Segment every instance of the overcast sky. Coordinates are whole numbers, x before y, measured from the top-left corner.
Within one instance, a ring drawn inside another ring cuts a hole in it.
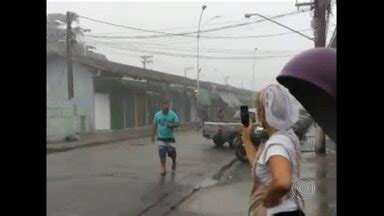
[[[196,31],[201,10],[202,2],[170,2],[166,3],[154,2],[75,2],[57,2],[47,1],[47,13],[64,13],[68,11],[73,11],[80,15],[116,24],[138,28],[168,32],[190,32]],[[153,55],[153,64],[148,64],[147,68],[184,76],[184,67],[196,67],[196,57],[179,57],[179,54],[188,55],[196,55],[196,37],[173,37],[142,39],[128,39],[92,38],[84,40],[95,45],[98,52],[105,54],[109,60],[126,64],[142,67],[140,55]],[[269,56],[290,56],[301,50],[313,48],[314,42],[296,34],[287,34],[281,36],[260,38],[234,39],[214,39],[200,38],[200,56],[228,57],[251,56],[256,47],[255,58]],[[230,85],[252,89],[253,83],[256,90],[260,89],[271,83],[276,82],[275,78],[285,64],[291,57],[263,59],[255,60],[255,81],[252,82],[253,60],[249,59],[234,60],[228,59],[200,59],[201,75],[201,80],[224,84],[224,76],[230,76],[228,81]],[[242,23],[261,19],[256,17],[245,19],[244,14],[250,12],[259,13],[269,17],[296,11],[295,1],[286,1],[284,2],[227,3],[208,2],[202,20],[201,30]],[[200,36],[250,36],[272,34],[288,32],[289,30],[270,22],[266,21],[245,26],[206,33],[202,32]],[[91,29],[91,35],[108,36],[145,36],[154,34],[107,25],[80,18],[80,27]],[[304,12],[293,15],[282,17],[275,20],[297,30],[302,30],[311,28],[312,13]],[[328,37],[330,39],[336,23],[336,7],[334,4],[334,16],[331,18]],[[178,56],[169,56],[140,52],[144,49],[149,52],[153,51],[172,54]],[[188,71],[187,77],[196,79],[196,70]],[[313,37],[312,31],[306,31],[302,33]],[[221,17],[211,19],[216,16]]]

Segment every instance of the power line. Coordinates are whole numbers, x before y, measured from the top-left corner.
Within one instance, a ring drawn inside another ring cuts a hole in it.
[[[177,36],[192,37],[196,37],[190,35],[195,33],[196,35],[197,31],[178,33],[173,33],[160,31],[152,30],[145,29],[128,26],[116,24],[96,19],[80,15],[78,16],[80,17],[91,21],[100,23],[117,27],[125,28],[127,29],[152,33],[163,34],[161,35],[150,35],[144,36],[146,35],[135,36],[135,38],[158,38],[170,36]],[[217,31],[225,29],[234,28],[242,26],[250,25],[256,23],[262,22],[266,20],[267,19],[259,19],[259,20],[237,24],[219,27],[210,29],[202,30],[201,29],[200,33],[205,32],[210,32]],[[274,16],[269,18],[270,19],[280,18],[286,16],[297,14],[301,12],[307,12],[305,11],[294,11],[296,12],[292,12],[284,14]]]
[[[234,34],[230,34],[234,33],[238,34],[240,30],[236,30],[236,32],[231,32],[228,36],[228,33],[227,35],[222,33],[214,35],[206,35],[208,36],[203,35],[199,36],[203,39],[246,39],[265,38],[274,37],[286,35],[293,34],[291,31],[287,32],[268,34],[257,35],[235,36],[230,36]],[[167,43],[175,44],[191,42],[196,38],[194,37],[190,37],[186,39],[178,38],[171,38],[173,39],[165,38],[159,38],[155,40],[154,39],[150,40],[146,40],[146,42],[161,42],[162,44]],[[113,39],[111,38],[120,39],[134,39],[134,36],[118,36],[106,37],[98,35],[87,35],[84,37],[91,38],[108,38]],[[312,31],[312,29],[301,29],[303,30],[298,30],[301,32]],[[228,29],[225,31],[231,30],[233,29]],[[248,29],[251,30],[253,29]]]
[[[190,47],[170,46],[162,44],[143,43],[137,42],[127,42],[115,41],[107,40],[109,41],[103,40],[87,39],[84,41],[89,42],[100,42],[105,44],[124,45],[138,45],[148,47],[162,48],[168,50],[176,50],[187,51],[191,51],[195,52],[197,50],[194,48]],[[225,49],[203,48],[200,50],[210,52],[229,53],[236,53],[251,54],[253,53],[248,50],[241,50]]]
[[[111,45],[107,45],[99,44],[99,46],[109,48],[117,49],[117,50],[133,52],[145,53],[162,55],[176,57],[181,57],[196,58],[196,55],[191,54],[175,53],[166,52],[150,50],[133,48],[126,48],[128,47],[122,48],[121,46]],[[255,59],[255,56],[208,56],[202,55],[201,58],[209,59],[226,60],[247,60],[251,59],[258,60],[268,59],[281,58],[292,57],[292,55],[276,56],[271,56],[259,57]]]
[[[190,47],[176,46],[154,43],[143,42],[131,41],[123,41],[107,39],[98,39],[83,37],[85,38],[80,38],[85,42],[98,42],[115,44],[128,45],[138,45],[149,46],[162,47],[168,50],[173,49],[187,50],[191,50],[195,51],[195,47]],[[241,49],[229,49],[209,48],[201,48],[201,50],[214,51],[224,52],[233,53],[240,53],[253,54],[254,50],[253,49],[249,50]],[[299,52],[302,50],[260,50],[258,52]]]
[[[236,20],[232,21],[220,22],[218,23],[204,24],[205,28],[207,26],[215,26],[225,24],[241,22],[243,22],[247,20],[243,18],[243,19]],[[195,29],[198,27],[196,26],[182,26],[184,27],[179,27],[167,28],[159,29],[162,31],[174,30],[187,29]],[[127,32],[106,32],[104,33],[98,33],[98,35],[109,35],[114,34],[129,33]]]
[[[254,35],[244,36],[200,36],[201,38],[214,39],[235,39],[254,38],[273,37],[291,34],[295,33],[294,32],[288,31],[286,32],[271,34]],[[91,34],[87,34],[86,37],[95,38],[115,39],[139,39],[142,37],[130,36],[103,36]],[[304,32],[311,31],[314,29],[308,28],[307,29],[299,30],[299,32]]]
[[[285,35],[292,34],[296,33],[295,32],[289,31],[288,32],[284,32],[280,33],[270,34],[245,36],[201,36],[202,38],[215,39],[237,39],[254,38],[258,38],[273,37]],[[310,28],[308,28],[306,29],[298,30],[298,32],[304,32],[311,31],[314,29]],[[334,26],[336,25],[332,25],[330,26]]]
[[[171,46],[160,44],[141,43],[139,42],[130,42],[110,41],[106,41],[91,39],[87,39],[84,41],[91,43],[110,45],[124,45],[133,46],[138,45],[141,47],[150,48],[161,49],[169,51],[170,50],[196,52],[195,48],[189,47]],[[254,55],[254,50],[242,50],[226,49],[204,48],[201,49],[202,52],[213,53],[234,54]],[[281,52],[286,53],[296,53],[301,51],[299,50],[272,50],[274,51],[268,50],[261,50],[257,52],[260,53],[264,52],[271,53]]]
[[[154,48],[139,46],[141,47],[133,46],[125,46],[113,44],[103,43],[95,43],[98,45],[105,47],[110,47],[123,49],[125,48],[129,50],[135,50],[139,52],[158,52],[169,51],[169,48],[168,50],[163,48]],[[227,56],[232,53],[229,53],[211,52],[212,53],[217,53],[224,54],[226,59],[227,58],[239,58],[254,59],[268,57],[278,57],[282,55],[293,55],[299,53],[297,52],[292,52],[278,53],[281,55],[277,55],[274,53],[265,53],[265,54],[261,56],[249,55],[244,54],[240,56],[234,56],[236,57]],[[194,52],[189,51],[177,50],[171,50],[178,52],[174,55],[182,55],[187,54],[188,56],[193,55],[194,55]],[[220,55],[219,58],[223,58]],[[210,57],[211,56],[207,57],[210,58]]]
[[[239,29],[235,29],[231,28],[233,29],[225,29],[220,31],[220,33],[218,32],[208,32],[204,35],[201,36],[203,40],[209,39],[253,39],[253,37],[254,36],[241,36],[238,38]],[[150,39],[146,39],[146,42],[158,42],[172,44],[176,44],[187,43],[192,41],[195,40],[195,37],[191,37],[179,38],[161,37],[163,38],[158,38],[154,39],[154,38]],[[284,35],[287,33],[283,32],[285,33],[270,34],[263,36],[265,35],[256,35],[254,38],[265,38],[282,35]],[[252,29],[254,28],[249,25],[247,26],[241,26],[243,27],[247,27],[246,31],[254,30]],[[222,33],[226,32],[226,30],[229,34]],[[232,36],[230,37],[226,37],[224,38],[224,36]],[[233,33],[235,34],[237,35],[233,35]],[[290,31],[289,34],[291,34]],[[126,36],[129,37],[131,36]]]

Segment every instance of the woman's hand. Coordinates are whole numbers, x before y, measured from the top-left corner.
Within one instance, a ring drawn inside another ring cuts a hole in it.
[[[251,136],[253,132],[253,126],[250,120],[250,123],[248,127],[243,127],[242,132],[242,136],[243,146],[246,152],[247,157],[249,162],[251,166],[253,166],[257,150],[252,143]]]
[[[250,123],[248,127],[245,127],[244,125],[242,132],[242,140],[244,144],[252,142],[251,141],[251,136],[253,132],[253,127],[251,119],[250,118]]]

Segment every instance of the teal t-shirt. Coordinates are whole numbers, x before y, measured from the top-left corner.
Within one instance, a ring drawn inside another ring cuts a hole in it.
[[[168,128],[167,125],[170,124],[178,123],[179,121],[178,117],[175,112],[174,112],[170,110],[169,111],[167,114],[165,114],[161,111],[157,112],[154,117],[153,123],[156,125],[157,125],[157,138],[174,138],[173,135],[173,130]]]

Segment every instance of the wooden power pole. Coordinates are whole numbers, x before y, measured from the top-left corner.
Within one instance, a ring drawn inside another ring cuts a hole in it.
[[[327,0],[315,0],[315,30],[316,28],[315,34],[316,32],[315,39],[315,47],[325,47],[326,45],[326,28],[327,24],[326,17],[326,1],[329,1]],[[323,131],[320,127],[316,127],[316,139],[315,152],[318,154],[322,155],[326,154],[326,142],[325,135]]]
[[[66,52],[67,68],[68,96],[68,98],[69,100],[73,98],[74,96],[74,89],[73,72],[72,53],[72,45],[74,37],[72,30],[72,26],[71,26],[74,16],[74,14],[70,12],[67,12],[66,15],[67,30],[66,33]]]
[[[143,64],[143,68],[146,69],[146,64],[149,63],[153,63],[153,59],[152,61],[153,56],[140,56],[140,58],[144,59],[141,61]]]
[[[314,11],[313,24],[315,40],[315,47],[326,47],[326,30],[327,24],[326,15],[326,11],[330,2],[329,0],[314,0],[314,2],[296,3],[296,5],[298,9],[301,7],[306,6],[310,6]],[[322,129],[318,126],[316,128],[316,137],[315,152],[318,154],[325,154],[326,152],[326,144],[325,135]]]

